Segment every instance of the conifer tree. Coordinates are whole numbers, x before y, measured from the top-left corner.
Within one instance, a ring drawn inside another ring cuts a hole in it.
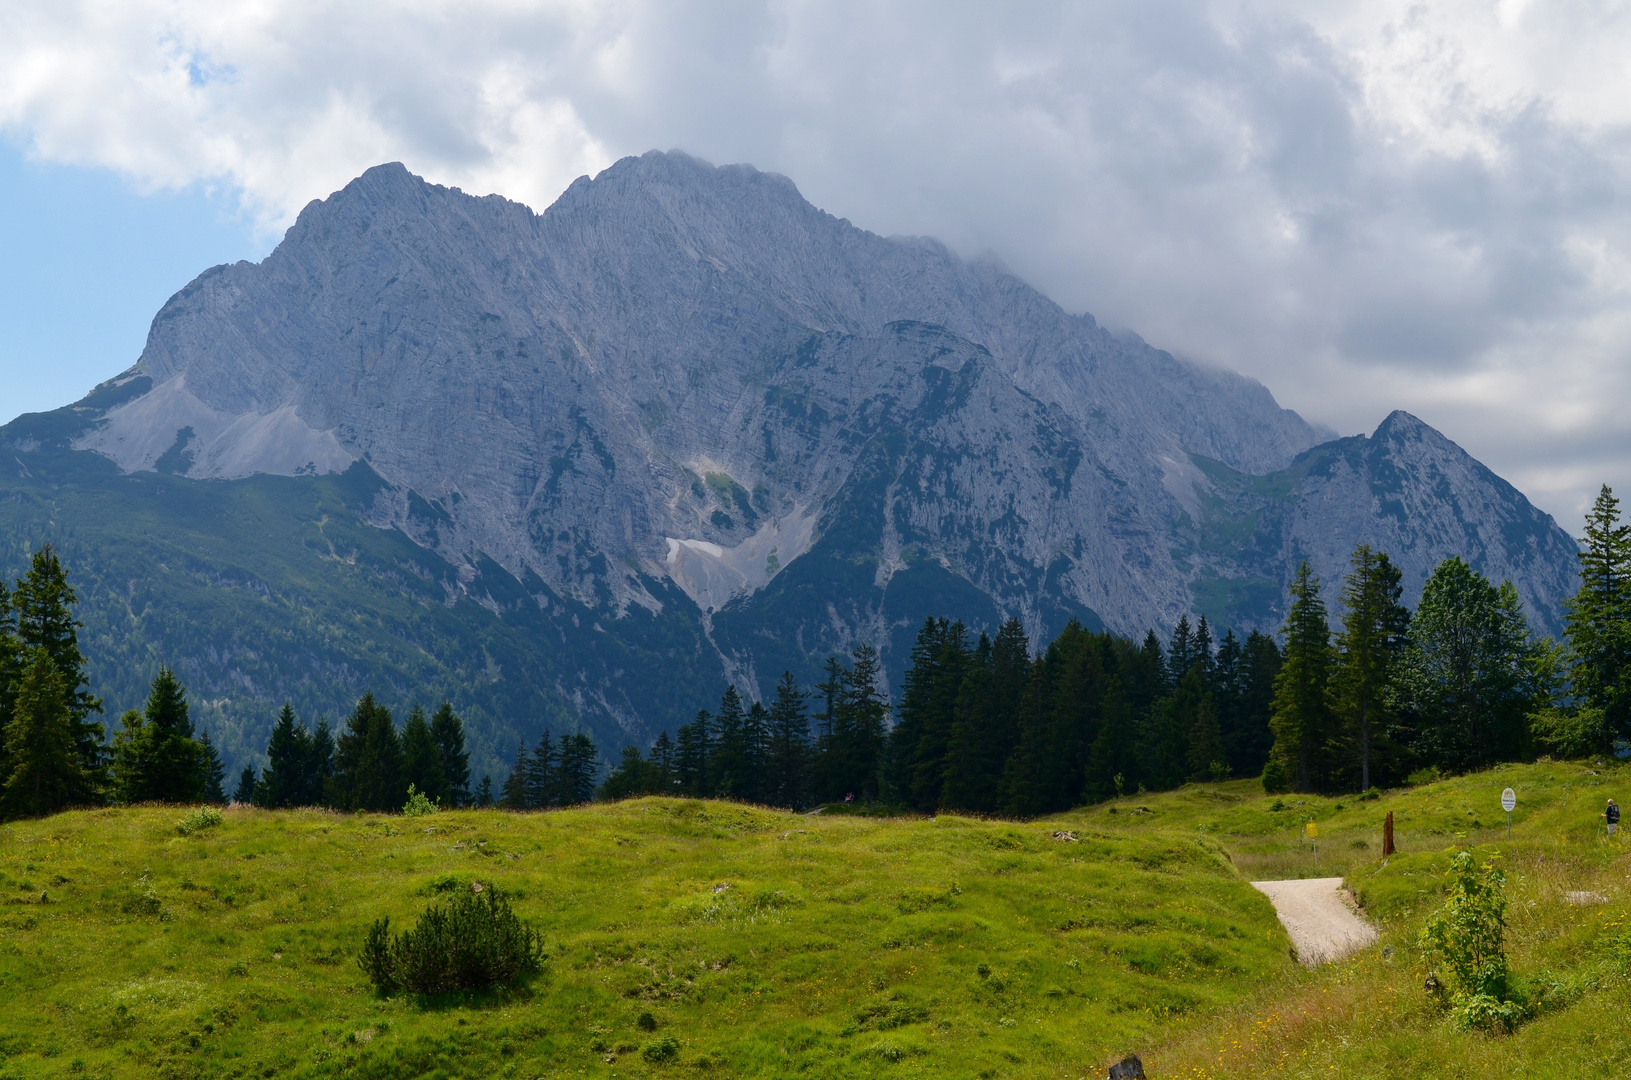
[[[301,797],[293,804],[301,806],[317,806],[332,805],[328,798],[333,785],[335,744],[325,716],[320,715],[315,729],[310,733],[306,782]]]
[[[1566,602],[1566,634],[1573,661],[1571,673],[1572,688],[1585,706],[1602,711],[1604,744],[1609,744],[1615,736],[1631,739],[1631,527],[1621,523],[1618,501],[1604,484],[1586,520],[1586,534],[1579,548],[1581,583],[1578,593]]]
[[[1353,569],[1344,583],[1343,600],[1345,610],[1343,628],[1338,636],[1333,681],[1340,718],[1357,750],[1360,792],[1370,789],[1373,741],[1376,734],[1391,727],[1387,703],[1395,678],[1395,667],[1404,647],[1411,613],[1400,603],[1402,574],[1385,553],[1375,552],[1367,545],[1359,544],[1350,559]]]
[[[598,770],[597,754],[594,744],[586,734],[578,733],[571,736],[563,736],[560,743],[556,773],[556,791],[559,806],[576,806],[592,801],[595,789],[595,775]]]
[[[474,797],[474,805],[480,808],[492,807],[494,800],[490,775],[484,774]]]
[[[1261,775],[1268,761],[1273,739],[1270,723],[1276,682],[1282,662],[1281,650],[1273,638],[1253,629],[1241,646],[1238,673],[1234,681],[1233,713],[1223,733],[1233,776],[1248,777]]]
[[[216,805],[226,805],[227,799],[224,788],[225,771],[223,763],[215,746],[208,733],[204,731],[199,740],[204,754],[206,779],[204,794],[204,802]]]
[[[711,793],[711,782],[708,773],[708,763],[712,755],[710,732],[712,717],[706,710],[700,710],[692,723],[682,725],[677,729],[675,760],[675,784],[679,793],[694,798],[705,798]]]
[[[547,729],[541,737],[539,742],[526,766],[523,779],[524,787],[523,807],[546,808],[561,805],[570,805],[563,801],[558,776],[559,758],[550,733]],[[566,741],[564,736],[561,744],[563,749]]]
[[[469,783],[470,778],[469,755],[466,745],[463,721],[453,711],[450,702],[444,701],[432,718],[431,731],[439,749],[449,803],[456,806],[468,804],[470,800]]]
[[[746,799],[750,797],[750,766],[745,713],[736,685],[732,684],[726,688],[713,722],[714,730],[713,751],[707,767],[713,796],[726,799]]]
[[[257,783],[256,771],[252,765],[246,765],[241,772],[232,799],[235,804],[244,805],[251,805],[255,803]]]
[[[660,734],[651,747],[649,760],[651,789],[656,794],[671,795],[675,793],[676,775],[675,746],[665,729]]]
[[[90,693],[85,659],[79,649],[77,631],[83,626],[72,614],[78,597],[67,581],[66,573],[52,545],[47,544],[34,554],[28,574],[18,580],[9,600],[9,616],[20,649],[42,648],[61,671],[67,691],[67,703],[80,763],[78,782],[84,786],[72,794],[75,804],[101,801],[109,779],[104,725],[89,718],[103,711],[103,701]]]
[[[743,724],[743,741],[746,781],[744,785],[742,797],[749,802],[764,803],[766,782],[765,773],[769,749],[769,715],[762,703],[755,701],[746,711]]]
[[[68,807],[84,789],[83,760],[76,742],[73,715],[73,691],[54,657],[37,645],[24,651],[12,694],[11,715],[6,727],[7,770],[0,796],[0,807],[7,818],[42,815]]]
[[[773,805],[796,809],[806,805],[809,777],[809,736],[805,694],[799,687],[791,672],[785,671],[778,685],[776,698],[769,712],[768,750],[765,773],[767,786],[766,801]]]
[[[835,747],[839,785],[859,799],[876,799],[879,793],[880,770],[887,731],[889,706],[879,689],[881,666],[876,649],[864,641],[852,651],[850,668],[845,677],[844,693],[835,730]]]
[[[1196,703],[1194,719],[1187,738],[1187,762],[1190,781],[1220,780],[1228,778],[1229,771],[1214,699],[1211,694],[1202,694]]]
[[[1303,561],[1290,588],[1292,604],[1282,631],[1286,638],[1285,657],[1276,680],[1271,725],[1274,741],[1270,756],[1275,772],[1291,789],[1301,792],[1319,790],[1325,781],[1325,750],[1334,732],[1329,686],[1333,658],[1325,606],[1320,594],[1320,584]],[[1265,788],[1271,783],[1270,773],[1265,772]]]
[[[1400,699],[1406,714],[1400,725],[1415,750],[1426,762],[1448,770],[1461,771],[1516,758],[1527,750],[1527,715],[1548,705],[1547,688],[1537,678],[1537,654],[1515,590],[1508,581],[1498,588],[1456,556],[1442,561],[1429,577],[1411,625],[1410,638],[1400,665]]]
[[[815,758],[812,772],[813,786],[818,800],[836,800],[844,798],[843,781],[839,774],[840,754],[837,747],[839,719],[846,685],[846,669],[836,656],[829,656],[824,665],[825,678],[815,686],[815,697],[823,707],[813,718],[816,724]]]
[[[195,739],[184,688],[167,667],[162,667],[154,681],[143,713],[126,712],[123,730],[116,736],[113,752],[113,769],[121,801],[132,803],[152,801],[182,803],[203,801],[208,783],[208,765],[202,745]]]
[[[257,804],[268,808],[282,808],[315,804],[302,797],[309,794],[309,772],[312,754],[311,741],[304,727],[300,725],[290,704],[286,701],[274,726],[267,748],[268,761],[254,790]]]
[[[638,747],[630,745],[623,748],[617,765],[602,784],[597,794],[600,799],[614,801],[647,794],[650,783],[650,765]]]
[[[1019,730],[1017,742],[1006,763],[998,784],[998,804],[1003,813],[1013,816],[1028,817],[1044,812],[1049,806],[1050,800],[1046,785],[1047,761],[1057,750],[1053,743],[1052,718],[1047,663],[1039,656],[1030,665],[1030,676],[1014,720]]]
[[[1133,750],[1135,731],[1132,706],[1124,690],[1119,674],[1109,674],[1102,694],[1101,715],[1097,734],[1088,756],[1085,787],[1087,796],[1097,802],[1120,796],[1135,782],[1136,762]]]
[[[528,777],[530,769],[529,756],[524,743],[518,745],[515,764],[502,788],[500,805],[506,809],[515,811],[529,809],[534,806],[529,788]]]
[[[403,778],[403,756],[401,742],[388,709],[378,704],[370,691],[360,699],[336,745],[333,784],[337,797],[334,803],[345,810],[393,811],[400,809],[406,798],[407,781]]]
[[[5,743],[5,732],[10,722],[17,681],[22,669],[24,649],[15,632],[15,621],[10,592],[4,582],[0,580],[0,785],[9,773]]]
[[[422,709],[415,704],[411,709],[401,734],[404,780],[436,805],[451,805],[451,791],[443,766],[441,748]]]

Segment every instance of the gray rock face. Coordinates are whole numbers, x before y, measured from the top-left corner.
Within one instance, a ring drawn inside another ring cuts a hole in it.
[[[714,168],[684,155],[648,153],[576,182],[545,212],[426,184],[396,164],[375,168],[327,200],[310,204],[267,260],[210,269],[159,312],[138,366],[153,388],[109,411],[76,445],[112,457],[126,471],[160,468],[199,477],[341,472],[362,459],[389,483],[372,516],[453,562],[472,567],[484,558],[607,613],[663,609],[651,583],[669,578],[706,613],[727,663],[746,680],[794,647],[767,623],[807,626],[798,651],[839,646],[855,634],[882,641],[937,603],[1020,615],[1042,633],[1075,616],[1135,635],[1195,610],[1241,628],[1276,624],[1285,582],[1299,557],[1333,579],[1361,539],[1390,551],[1413,578],[1450,553],[1515,582],[1543,626],[1553,628],[1573,574],[1573,542],[1517,493],[1419,421],[1395,413],[1372,439],[1329,442],[1252,380],[1188,364],[1064,310],[996,265],[964,262],[932,240],[877,237],[809,206],[787,179],[741,166]]]

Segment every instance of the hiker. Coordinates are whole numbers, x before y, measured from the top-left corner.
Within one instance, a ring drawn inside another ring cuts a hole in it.
[[[1620,809],[1611,797],[1607,801],[1607,807],[1602,815],[1607,823],[1607,833],[1611,837],[1616,833],[1620,815]]]

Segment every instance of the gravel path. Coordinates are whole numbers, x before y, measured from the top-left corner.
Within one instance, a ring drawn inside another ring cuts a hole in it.
[[[1268,895],[1291,939],[1298,959],[1309,967],[1341,958],[1372,943],[1377,937],[1377,931],[1357,915],[1339,877],[1327,878],[1253,882],[1253,886]]]

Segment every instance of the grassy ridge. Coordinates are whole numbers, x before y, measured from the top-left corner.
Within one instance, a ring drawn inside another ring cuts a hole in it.
[[[1290,972],[1287,943],[1266,901],[1237,877],[1217,843],[1192,833],[1131,835],[1074,824],[808,817],[725,804],[650,799],[528,816],[463,810],[429,818],[228,810],[224,824],[183,837],[177,807],[75,812],[0,828],[0,1025],[5,1076],[245,1076],[670,1075],[710,1066],[727,1076],[1077,1076],[1246,997],[1263,980]],[[440,892],[476,880],[504,890],[544,930],[552,959],[528,992],[429,1003],[374,998],[352,959],[367,923],[380,915],[408,921]],[[670,1037],[680,1044],[676,1063],[650,1063],[641,1052]],[[636,1023],[649,1010],[655,1032]]]
[[[1543,763],[1502,768],[1386,794],[1374,801],[1308,796],[1266,797],[1249,783],[1207,785],[1126,800],[1080,813],[1091,827],[1113,826],[1130,836],[1167,835],[1185,827],[1225,845],[1243,874],[1254,879],[1343,875],[1383,934],[1380,943],[1345,962],[1275,978],[1253,999],[1172,1036],[1146,1056],[1152,1075],[1205,1078],[1288,1077],[1498,1077],[1541,1075],[1620,1077],[1631,1075],[1631,932],[1631,838],[1608,842],[1599,813],[1610,795],[1624,805],[1631,796],[1631,768],[1619,763]],[[1426,912],[1440,904],[1451,853],[1464,846],[1499,860],[1508,877],[1509,947],[1514,974],[1537,1015],[1508,1037],[1456,1031],[1429,1004],[1422,988],[1426,967],[1414,944]],[[1393,810],[1399,854],[1380,860],[1382,818]],[[1519,797],[1510,841],[1498,796],[1509,785]],[[1320,865],[1301,830],[1310,817],[1320,826]]]
[[[78,812],[0,827],[0,1076],[822,1076],[1091,1077],[1126,1049],[1141,1052],[1152,1077],[1499,1077],[1522,1075],[1621,1076],[1631,1073],[1631,1030],[1623,1018],[1631,985],[1631,841],[1607,842],[1597,815],[1606,796],[1631,797],[1631,768],[1545,762],[1454,779],[1376,798],[1266,797],[1249,783],[1198,785],[1026,823],[794,815],[726,804],[654,799],[525,816],[464,810],[428,818],[231,810],[223,824],[183,837],[179,807]],[[430,1002],[376,999],[351,960],[368,922],[385,914],[401,925],[439,895],[478,880],[505,890],[550,942],[547,972],[524,992]],[[1455,1031],[1426,1002],[1415,940],[1423,915],[1440,901],[1449,852],[1464,844],[1501,857],[1510,878],[1512,966],[1537,1015],[1509,1037]],[[1290,961],[1286,939],[1251,879],[1344,874],[1384,931],[1381,943],[1349,960],[1307,972]],[[1400,854],[1380,860],[1380,821],[1394,810]],[[1497,799],[1508,784],[1520,795],[1510,843]],[[649,1062],[642,1051],[676,1040],[678,1060]],[[1302,833],[1309,817],[1320,824],[1320,867]]]

